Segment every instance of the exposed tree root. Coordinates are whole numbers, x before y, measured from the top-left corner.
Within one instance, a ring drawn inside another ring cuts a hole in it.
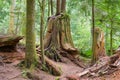
[[[51,60],[46,56],[45,55],[45,59],[46,65],[43,65],[42,69],[46,71],[51,73],[52,74],[56,76],[60,76],[62,73],[62,72],[59,66],[55,64],[55,62]],[[40,58],[42,57],[40,56],[39,56]],[[42,64],[41,63],[41,65],[42,65]]]

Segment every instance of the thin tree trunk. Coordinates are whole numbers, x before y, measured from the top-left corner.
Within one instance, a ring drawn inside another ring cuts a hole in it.
[[[14,18],[15,18],[14,10],[15,8],[16,0],[11,0],[11,4],[12,2],[10,9],[10,21],[8,31],[9,34],[14,34],[15,22]]]
[[[34,30],[35,26],[35,0],[26,0],[27,2],[27,7],[26,5],[27,9],[26,16],[27,20],[26,18],[27,22],[26,27],[26,48],[25,63],[26,67],[29,68],[34,67],[36,63],[37,59],[36,51],[35,38],[35,28]]]
[[[50,0],[51,8],[51,15],[53,15],[53,0]]]
[[[108,30],[106,25],[106,30],[105,41],[106,44],[105,45],[107,48],[108,42]]]
[[[43,37],[44,33],[43,35],[44,27],[44,12],[45,4],[45,0],[42,0],[41,11],[41,20],[40,29],[40,33],[41,37],[40,35],[40,41],[41,49],[42,59],[43,65],[45,65],[44,52],[44,41]]]
[[[50,0],[48,0],[48,18],[50,15]]]
[[[110,37],[110,55],[114,54],[113,53],[113,47],[112,42],[113,44],[113,38],[112,40],[113,36],[113,29],[112,31],[113,27],[113,21],[111,19],[111,24]]]
[[[61,4],[61,0],[57,0],[57,4],[56,7],[57,5],[56,10],[56,15],[60,14],[60,9],[61,11],[60,7],[61,9],[60,2]]]
[[[62,0],[61,7],[61,11],[63,14],[66,10],[65,11],[66,7],[66,0]]]
[[[95,31],[94,32],[95,28],[94,24],[95,26],[94,17],[94,0],[92,0],[92,50],[93,54],[92,63],[93,65],[95,63],[96,59],[95,46],[95,41],[94,43],[95,39],[95,35],[94,33]]]

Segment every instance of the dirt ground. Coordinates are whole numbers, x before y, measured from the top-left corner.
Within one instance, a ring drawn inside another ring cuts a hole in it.
[[[65,78],[67,77],[65,76],[72,75],[79,73],[83,71],[83,68],[80,67],[75,64],[68,59],[67,58],[63,58],[65,59],[65,62],[64,63],[56,62],[53,63],[57,64],[59,67],[60,65],[60,69],[62,70],[62,75],[60,76],[56,76],[50,75],[50,74],[40,70],[36,70],[35,73],[39,78],[40,79],[34,79],[35,80],[69,80]],[[13,60],[12,63],[2,63],[1,61],[0,66],[0,80],[34,80],[32,79],[29,79],[24,76],[24,70],[22,70],[16,65],[21,62],[19,61],[21,60]],[[93,77],[95,78],[89,77],[81,77],[80,80],[120,80],[120,70],[117,71],[109,75],[105,75],[100,77]],[[21,54],[19,53],[14,53],[17,54]]]

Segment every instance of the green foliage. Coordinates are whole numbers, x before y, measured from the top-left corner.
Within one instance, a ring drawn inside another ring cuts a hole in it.
[[[22,70],[22,76],[25,78],[27,78],[27,75],[28,71],[26,70]]]
[[[91,31],[91,15],[92,17],[91,8],[91,0],[66,0],[67,2],[66,9],[67,7],[67,14],[65,14],[70,16],[71,24],[71,31],[73,39],[75,46],[76,47],[77,47],[83,56],[87,57],[91,57],[92,52],[91,51],[92,42]],[[107,53],[110,48],[110,37],[111,23],[111,19],[113,22],[113,29],[112,27],[113,33],[113,49],[116,49],[120,44],[120,37],[119,39],[120,33],[120,6],[120,0],[95,0],[95,26],[99,27],[104,31],[105,35],[105,43]],[[24,35],[25,37],[26,15],[26,0],[16,0],[15,15],[15,24],[17,28],[18,26],[18,33],[16,34]],[[0,0],[0,34],[6,34],[9,26],[9,16],[10,10],[11,0]],[[36,0],[36,6],[35,11],[36,9],[35,18],[35,22],[36,40],[37,45],[39,42],[40,36],[39,38],[40,32],[40,19],[41,11],[39,6],[38,0]],[[45,14],[45,24],[47,24],[48,12],[48,1],[46,1]],[[54,1],[53,6],[54,4],[54,14],[55,12],[55,0],[52,1]],[[63,17],[67,17],[69,16],[65,16]],[[46,25],[45,26],[46,28]]]

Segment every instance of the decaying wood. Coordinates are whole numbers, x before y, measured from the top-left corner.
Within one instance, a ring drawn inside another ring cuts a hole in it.
[[[20,40],[24,37],[21,36],[0,36],[0,51],[9,51],[11,49],[12,50],[16,50],[16,46],[19,41]]]
[[[105,45],[104,34],[100,28],[96,27],[94,31],[94,39],[95,37],[94,41],[95,39],[94,44],[93,57],[92,63],[94,64],[98,59],[99,61],[99,58],[106,56],[105,47],[104,43]]]
[[[0,38],[0,47],[10,45],[16,45],[19,41],[20,40],[24,37],[20,36],[3,36],[1,37]]]
[[[25,55],[24,52],[18,51],[17,50],[17,46],[16,46],[18,43],[23,37],[22,36],[18,36],[4,35],[0,35],[0,62],[3,62],[1,63],[6,62],[13,62],[17,60],[21,60],[24,59]]]
[[[94,65],[89,68],[86,69],[82,72],[75,75],[74,76],[78,77],[79,75],[79,78],[82,76],[86,75],[91,76],[99,76],[104,74],[108,74],[112,73],[117,70],[120,69],[120,49],[119,49],[115,51],[114,55],[113,55],[109,57],[107,56],[100,58],[99,59]]]

